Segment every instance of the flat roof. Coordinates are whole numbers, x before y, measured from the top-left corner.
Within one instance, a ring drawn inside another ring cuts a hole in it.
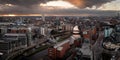
[[[26,36],[26,34],[16,33],[8,33],[4,35],[11,36]]]

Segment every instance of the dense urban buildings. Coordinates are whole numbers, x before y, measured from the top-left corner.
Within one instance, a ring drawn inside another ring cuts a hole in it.
[[[30,60],[36,58],[34,59],[53,60],[59,60],[57,59],[64,60],[68,60],[83,59],[92,60],[92,59],[96,60],[101,59],[105,60],[106,58],[110,58],[111,55],[111,59],[119,59],[119,30],[120,26],[119,21],[120,20],[117,16],[111,17],[93,17],[67,16],[41,16],[43,17],[37,16],[30,17],[24,16],[16,16],[14,17],[0,17],[0,58],[4,60],[5,59],[9,60],[10,59],[15,59],[15,58],[19,60],[23,59],[27,59]],[[103,56],[105,55],[106,57]],[[34,56],[35,54],[35,58]]]

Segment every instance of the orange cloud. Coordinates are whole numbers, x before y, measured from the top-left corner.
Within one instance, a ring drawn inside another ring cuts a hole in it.
[[[82,8],[86,6],[83,5],[85,4],[84,0],[65,0],[73,4],[78,7]]]

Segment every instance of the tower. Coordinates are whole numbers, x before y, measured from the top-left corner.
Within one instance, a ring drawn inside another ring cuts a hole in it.
[[[46,15],[42,14],[42,19],[44,23],[45,21],[45,16]]]

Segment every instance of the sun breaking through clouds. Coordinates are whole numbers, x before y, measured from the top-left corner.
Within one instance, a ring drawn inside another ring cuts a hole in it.
[[[66,1],[50,1],[46,3],[41,3],[40,6],[46,7],[50,6],[48,7],[54,7],[67,8],[78,8],[76,6]]]

